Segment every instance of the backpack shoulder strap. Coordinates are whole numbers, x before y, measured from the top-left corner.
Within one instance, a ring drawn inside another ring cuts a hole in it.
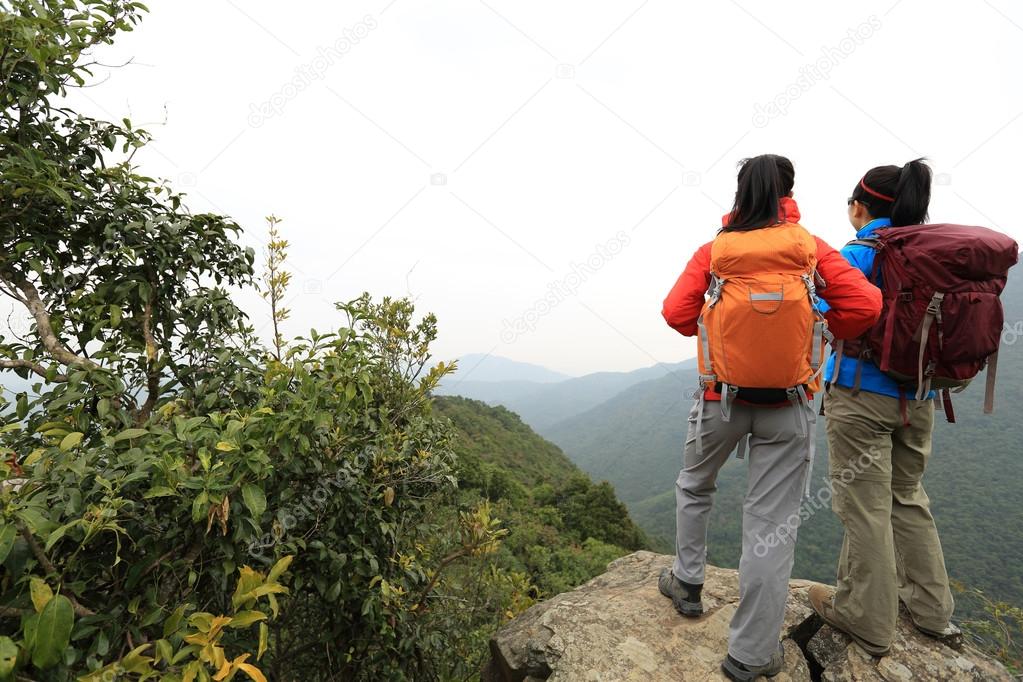
[[[848,242],[846,246],[850,246],[854,245],[863,246],[876,250],[880,250],[880,240],[876,237],[866,237],[868,238],[855,239]]]

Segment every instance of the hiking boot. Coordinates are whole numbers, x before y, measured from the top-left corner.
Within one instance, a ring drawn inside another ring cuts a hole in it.
[[[767,664],[759,666],[752,666],[741,663],[729,654],[721,664],[721,669],[727,678],[736,682],[748,682],[754,680],[759,676],[772,677],[780,673],[784,665],[784,650],[780,642],[778,649]]]
[[[959,627],[951,623],[939,631],[932,630],[922,627],[914,622],[914,626],[916,630],[928,636],[953,649],[958,650],[962,649],[963,645],[963,633]]]
[[[881,647],[860,637],[840,619],[834,607],[834,590],[826,585],[812,585],[808,592],[809,600],[813,609],[824,622],[847,635],[851,638],[870,655],[878,657],[887,655],[891,647]]]
[[[693,584],[682,581],[675,577],[670,568],[665,568],[660,574],[658,582],[659,591],[665,596],[671,598],[676,610],[685,617],[695,618],[703,615],[703,607],[701,599],[702,584]]]

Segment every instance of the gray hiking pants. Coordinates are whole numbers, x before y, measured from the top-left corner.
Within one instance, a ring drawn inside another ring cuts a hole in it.
[[[810,443],[814,436],[812,406],[758,407],[737,403],[731,405],[729,421],[723,420],[720,402],[698,400],[691,411],[682,468],[675,485],[677,511],[675,576],[682,581],[699,584],[704,582],[708,521],[717,474],[743,436],[749,433],[748,480],[744,504],[742,551],[739,568],[740,602],[730,624],[729,653],[740,662],[753,666],[767,664],[777,649],[783,621],[797,533],[802,494],[809,471]],[[702,454],[697,446],[697,422],[702,402]]]

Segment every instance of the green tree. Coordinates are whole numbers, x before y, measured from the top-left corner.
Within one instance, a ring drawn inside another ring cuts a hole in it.
[[[443,670],[451,624],[471,625],[442,597],[462,573],[494,550],[502,532],[485,503],[456,506],[448,423],[432,415],[430,393],[447,368],[425,369],[437,323],[431,315],[417,322],[410,302],[361,298],[338,307],[348,322],[334,332],[284,342],[277,333],[272,356],[260,345],[226,289],[254,286],[253,253],[235,243],[238,226],[223,216],[189,213],[178,194],[133,167],[132,156],[150,137],[130,124],[94,120],[55,102],[89,78],[89,52],[135,26],[145,8],[138,3],[90,0],[21,0],[0,4],[0,291],[21,305],[32,324],[27,335],[0,339],[0,368],[34,382],[30,390],[0,404],[0,645],[0,674],[62,681],[77,676],[177,680],[228,679],[237,674],[279,680],[436,678]]]

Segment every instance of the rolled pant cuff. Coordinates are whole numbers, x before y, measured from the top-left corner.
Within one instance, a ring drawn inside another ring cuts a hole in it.
[[[694,585],[702,585],[705,580],[705,570],[702,570],[687,577],[685,571],[681,570],[680,562],[676,559],[673,565],[672,570],[673,575],[679,580]]]

